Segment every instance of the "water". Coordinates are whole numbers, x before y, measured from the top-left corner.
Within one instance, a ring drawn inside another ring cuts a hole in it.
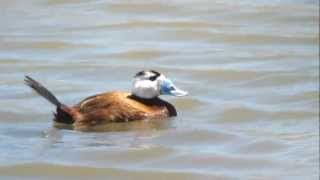
[[[319,38],[319,2],[314,0],[228,1],[219,0],[183,1],[179,0],[125,1],[100,0],[92,1],[37,0],[23,1],[2,0],[0,8],[0,173],[1,179],[156,179],[318,179],[319,171]],[[23,84],[24,75],[28,75],[40,81],[50,89],[66,104],[75,104],[83,98],[96,93],[113,90],[129,91],[133,74],[142,69],[154,69],[162,72],[175,81],[178,86],[190,92],[189,96],[181,98],[162,97],[175,105],[180,115],[176,118],[161,122],[138,122],[127,124],[113,124],[102,132],[80,132],[52,127],[51,123],[53,107]]]

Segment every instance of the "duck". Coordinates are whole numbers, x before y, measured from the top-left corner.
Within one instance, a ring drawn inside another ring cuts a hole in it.
[[[188,94],[189,93],[176,87],[172,81],[161,73],[154,70],[143,70],[136,73],[133,78],[133,84],[131,92],[113,91],[96,94],[83,99],[78,103],[72,106],[62,103],[55,95],[39,82],[26,75],[24,80],[25,84],[56,107],[56,111],[54,113],[54,122],[60,124],[70,125],[75,129],[79,130],[110,123],[119,122],[126,122],[142,120],[149,120],[168,119],[166,118],[177,116],[176,108],[168,102],[159,98],[160,95],[168,95],[180,97]]]

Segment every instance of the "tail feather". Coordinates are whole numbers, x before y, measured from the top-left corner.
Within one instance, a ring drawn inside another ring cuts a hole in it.
[[[58,107],[62,106],[61,105],[60,101],[46,88],[38,82],[31,78],[32,77],[26,76],[25,77],[25,84],[30,87],[34,90],[40,95],[46,99],[50,102]]]
[[[74,121],[72,115],[71,111],[70,113],[70,108],[63,104],[46,88],[38,82],[30,77],[29,76],[25,76],[25,84],[34,90],[40,95],[56,106],[56,113],[54,113],[55,118],[54,121],[61,123],[72,124]]]

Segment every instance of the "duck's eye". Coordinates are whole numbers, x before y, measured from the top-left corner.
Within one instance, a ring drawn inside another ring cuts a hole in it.
[[[153,81],[157,79],[157,76],[153,76],[149,77],[149,80]]]
[[[174,90],[176,89],[172,86],[168,89],[173,90]]]

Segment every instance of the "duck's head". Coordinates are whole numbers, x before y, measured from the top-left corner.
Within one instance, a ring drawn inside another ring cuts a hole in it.
[[[132,90],[132,94],[138,97],[146,99],[151,99],[159,96],[160,95],[184,96],[188,94],[186,91],[183,91],[177,88],[170,79],[167,78],[162,74],[156,71],[152,70],[148,70],[144,71],[141,71],[137,73],[134,77],[134,81]]]

